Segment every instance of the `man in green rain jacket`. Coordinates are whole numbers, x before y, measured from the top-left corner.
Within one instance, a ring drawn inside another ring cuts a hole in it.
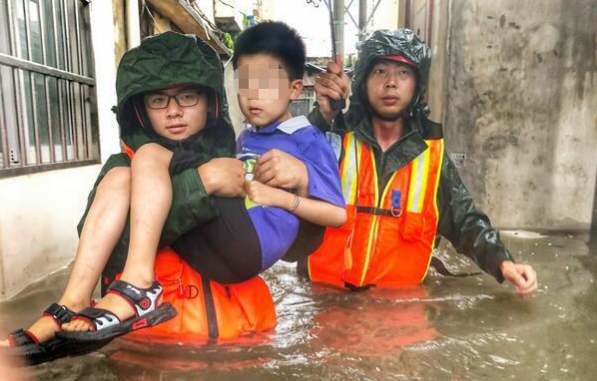
[[[153,278],[153,264],[147,281],[152,286],[145,288],[121,281],[113,281],[116,274],[122,271],[129,249],[150,251],[154,256],[157,248],[169,245],[182,235],[219,214],[208,196],[238,197],[243,193],[244,170],[241,163],[235,159],[235,135],[228,118],[228,107],[223,86],[223,69],[220,59],[210,46],[195,37],[168,32],[148,38],[138,47],[126,53],[119,65],[116,85],[118,100],[116,111],[124,153],[112,155],[102,169],[90,194],[87,208],[79,226],[80,239],[72,272],[63,295],[58,303],[53,303],[29,329],[15,331],[0,345],[18,347],[34,362],[47,360],[80,350],[75,347],[64,347],[54,334],[78,312],[89,310],[91,296],[101,274],[103,292],[111,283],[115,293],[123,298],[115,309],[131,312],[131,305],[137,317],[121,322],[114,312],[97,310],[90,312],[87,321],[96,325],[92,329],[99,333],[105,326],[128,330],[133,329],[129,321],[141,326],[155,324],[176,312],[164,305],[158,306],[162,287]],[[167,198],[151,181],[157,158],[162,161],[164,176],[171,176],[172,188],[164,190],[171,193]],[[93,347],[98,347],[111,337],[99,335]],[[165,208],[157,214],[156,207],[164,199],[172,200],[159,207]],[[156,221],[156,214],[168,215],[164,220]],[[146,274],[128,274],[139,279]],[[102,315],[90,316],[100,311]]]
[[[299,260],[299,270],[314,281],[355,289],[363,289],[372,286],[397,286],[422,282],[432,259],[432,250],[440,234],[448,239],[458,251],[472,258],[480,268],[501,282],[506,280],[514,284],[518,294],[530,294],[537,289],[536,273],[531,266],[514,262],[486,215],[475,207],[450,158],[443,150],[442,126],[427,119],[428,111],[423,99],[430,62],[430,50],[411,30],[401,29],[395,31],[379,30],[363,43],[354,73],[350,106],[346,116],[331,107],[330,99],[345,99],[348,94],[348,79],[338,64],[330,63],[327,72],[320,74],[316,82],[317,106],[310,115],[311,122],[327,133],[340,161],[342,182],[349,215],[347,224],[339,229],[327,229],[322,245],[307,259],[299,246],[295,245],[287,255],[289,260]],[[255,179],[278,186],[305,186],[306,178],[300,165],[283,153],[278,153],[279,172],[270,171],[265,179],[257,169]],[[316,232],[298,236],[308,242]],[[416,202],[421,202],[422,210],[416,210]],[[437,193],[428,192],[433,185]]]

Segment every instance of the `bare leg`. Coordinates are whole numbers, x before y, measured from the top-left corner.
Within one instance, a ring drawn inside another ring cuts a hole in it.
[[[130,205],[131,179],[131,169],[126,167],[118,167],[109,171],[99,185],[93,202],[84,224],[76,254],[74,266],[65,290],[59,302],[72,310],[77,311],[89,306],[91,297],[107,261],[124,228]],[[29,329],[40,341],[44,341],[52,337],[58,328],[53,319],[46,317],[41,317]],[[0,346],[8,346],[8,340],[0,341]]]
[[[172,184],[168,168],[172,156],[172,152],[154,143],[143,145],[136,153],[132,163],[131,225],[131,239],[126,263],[121,279],[141,288],[147,288],[151,286],[154,280],[154,263],[162,230],[172,202]],[[95,307],[111,311],[122,321],[134,316],[134,311],[129,303],[120,297],[112,294],[107,294]],[[63,326],[64,330],[75,331],[87,331],[90,327],[85,320],[76,320]]]

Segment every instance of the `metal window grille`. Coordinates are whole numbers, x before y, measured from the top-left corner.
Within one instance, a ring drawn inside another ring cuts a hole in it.
[[[97,121],[93,56],[91,44],[89,12],[86,2],[73,0],[0,0],[0,178],[8,176],[97,163],[99,159],[99,141]]]
[[[313,106],[315,99],[315,93],[313,87],[304,87],[299,99],[293,100],[290,104],[289,109],[292,116],[300,116],[302,115],[307,116],[311,110]]]

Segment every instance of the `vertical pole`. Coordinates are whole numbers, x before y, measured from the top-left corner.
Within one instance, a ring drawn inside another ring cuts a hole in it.
[[[126,16],[127,38],[127,45],[128,50],[132,49],[140,44],[140,25],[139,4],[138,0],[126,0],[125,7],[126,5]]]
[[[335,49],[336,57],[334,57],[334,61],[342,66],[342,62],[344,54],[344,0],[334,0],[333,5],[335,40]]]
[[[359,31],[359,40],[360,42],[364,41],[367,33],[366,29],[367,19],[367,1],[365,0],[359,0],[359,21],[358,25]]]
[[[35,159],[36,164],[42,164],[42,158],[39,134],[37,95],[36,82],[36,74],[32,71],[27,74],[23,74],[29,76],[29,86],[31,94],[31,102],[32,116],[30,121],[28,118],[27,133],[29,133],[29,128],[33,128]],[[31,35],[32,34],[31,27],[30,5],[29,1],[24,1],[24,12],[27,47],[27,55],[29,61],[34,62]]]
[[[58,105],[59,106],[57,111],[59,123],[61,151],[61,161],[67,161],[67,155],[65,131],[65,120],[63,104],[63,96],[61,82],[57,77],[56,82]],[[65,64],[64,60],[62,68],[60,65],[61,46],[58,45],[60,40],[64,45],[64,39],[59,37],[59,33],[62,34],[62,28],[58,29],[58,24],[62,22],[61,9],[59,4],[57,7],[56,1],[52,1],[53,24],[54,28],[55,44],[56,67],[60,69],[65,69]]]
[[[0,142],[2,149],[2,163],[1,168],[8,168],[10,163],[9,152],[9,148],[7,132],[8,128],[7,129],[8,124],[5,115],[5,103],[3,91],[0,91]]]
[[[593,205],[592,221],[591,226],[591,234],[597,236],[597,181],[596,179],[595,187],[595,191]]]

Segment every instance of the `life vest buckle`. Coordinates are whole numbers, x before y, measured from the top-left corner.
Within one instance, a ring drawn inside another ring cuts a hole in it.
[[[402,214],[402,196],[401,191],[397,189],[393,189],[392,192],[391,206],[390,211],[392,216],[395,217],[400,217]]]
[[[393,217],[400,217],[402,215],[403,209],[401,208],[397,209],[393,207],[391,207],[390,212]]]

